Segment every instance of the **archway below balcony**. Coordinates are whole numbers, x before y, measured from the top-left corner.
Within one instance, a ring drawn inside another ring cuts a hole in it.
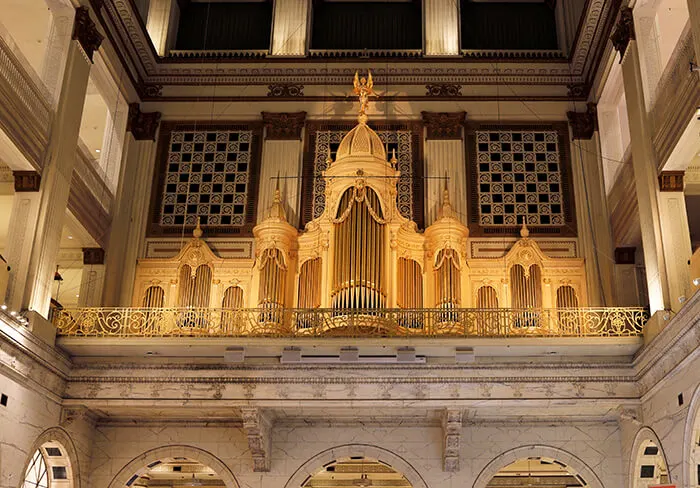
[[[61,428],[56,427],[44,431],[36,440],[31,450],[23,471],[23,481],[19,488],[80,488],[80,479],[77,453],[72,440],[67,432]]]
[[[492,460],[479,474],[472,488],[496,488],[506,486],[535,488],[541,486],[563,486],[581,488],[603,488],[603,484],[593,470],[580,459],[567,451],[549,446],[531,445],[520,447],[504,452]],[[560,484],[542,484],[541,481],[550,482],[554,480]]]
[[[239,488],[239,484],[230,470],[219,458],[204,450],[192,446],[174,445],[157,448],[143,453],[124,466],[110,483],[109,488],[145,488],[151,486],[196,486],[202,488]]]
[[[685,470],[686,485],[691,486],[700,486],[700,385],[695,390],[689,406],[685,428],[683,456],[684,462],[687,466]]]
[[[310,459],[297,469],[287,482],[284,488],[328,488],[335,482],[343,482],[342,486],[395,486],[399,488],[427,488],[427,484],[413,466],[400,456],[390,451],[377,446],[362,444],[353,444],[334,447],[318,454]]]

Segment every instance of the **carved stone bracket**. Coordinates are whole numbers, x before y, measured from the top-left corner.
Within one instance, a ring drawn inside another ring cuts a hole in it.
[[[658,176],[659,182],[660,191],[665,192],[684,192],[684,171],[664,171]]]
[[[271,441],[271,428],[272,422],[270,418],[265,415],[261,409],[250,407],[245,407],[241,409],[243,421],[243,427],[247,435],[249,447],[253,460],[253,472],[265,472],[270,471]]]
[[[266,140],[300,140],[303,127],[305,123],[306,112],[301,112],[292,113],[280,113],[262,112],[263,123],[266,129]]]
[[[155,112],[145,113],[140,111],[140,105],[137,103],[130,103],[129,108],[127,127],[127,131],[130,131],[136,140],[151,140],[155,141],[157,131],[161,117],[161,112]]]
[[[433,97],[454,97],[463,95],[461,94],[462,85],[458,84],[446,83],[440,83],[436,84],[426,84],[426,96]]]
[[[99,248],[83,248],[83,265],[104,265],[105,252],[103,249],[98,247]]]
[[[458,409],[445,409],[442,417],[443,437],[443,470],[447,472],[457,472],[460,468],[460,454],[461,436],[463,412]]]
[[[304,91],[304,85],[298,84],[281,83],[279,84],[272,84],[268,86],[268,97],[283,98],[296,97],[300,97],[304,96],[303,89]]]
[[[567,116],[572,130],[572,139],[577,140],[584,139],[588,140],[592,138],[597,128],[597,111],[596,104],[592,103],[588,103],[586,112],[567,112]]]
[[[466,112],[425,112],[421,112],[427,131],[427,139],[448,140],[461,139],[462,135],[462,129],[466,116]]]
[[[13,171],[14,183],[14,188],[15,192],[36,192],[40,190],[41,175],[34,171]]]
[[[93,62],[93,54],[100,46],[103,40],[103,37],[98,30],[94,22],[90,19],[88,7],[77,7],[75,18],[72,39],[78,41],[88,58]]]
[[[613,32],[610,38],[614,47],[620,54],[620,62],[622,62],[627,48],[630,41],[636,39],[632,9],[624,5],[620,10],[620,15]]]
[[[86,422],[88,426],[94,428],[97,422],[97,417],[88,407],[82,406],[77,406],[73,407],[65,407],[61,410],[60,427],[67,428],[81,421]]]

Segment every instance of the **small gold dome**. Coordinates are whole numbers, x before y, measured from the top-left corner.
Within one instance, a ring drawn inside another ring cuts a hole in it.
[[[364,121],[360,119],[360,123],[355,127],[344,137],[339,146],[336,155],[336,161],[346,157],[355,156],[372,157],[386,161],[386,154],[383,143],[375,131],[368,127]]]

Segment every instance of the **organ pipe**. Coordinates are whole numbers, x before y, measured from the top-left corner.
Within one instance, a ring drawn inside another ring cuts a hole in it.
[[[321,301],[321,258],[316,258],[305,261],[302,265],[300,271],[298,295],[298,308],[316,308],[320,307]]]
[[[342,195],[334,225],[334,260],[332,298],[332,308],[349,309],[383,308],[386,302],[386,296],[383,285],[384,273],[384,261],[383,257],[385,233],[384,221],[378,196],[372,189],[365,187],[352,187]]]
[[[436,272],[436,292],[437,306],[443,308],[458,308],[460,305],[461,290],[459,264],[457,255],[453,249],[443,249],[438,252],[435,266]]]

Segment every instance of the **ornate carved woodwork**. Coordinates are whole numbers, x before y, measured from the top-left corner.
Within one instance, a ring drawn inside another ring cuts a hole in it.
[[[141,82],[135,86],[137,90],[142,99],[144,98],[148,99],[153,98],[158,98],[162,96],[163,85],[159,84],[150,84]]]
[[[249,446],[253,459],[253,472],[265,472],[270,470],[271,446],[271,428],[272,422],[266,414],[261,409],[252,407],[243,407],[241,410],[243,421],[243,428],[247,436]]]
[[[277,98],[285,98],[304,97],[303,89],[304,91],[304,85],[300,84],[285,83],[269,84],[267,96]]]
[[[627,48],[630,41],[636,39],[635,34],[634,22],[632,9],[626,6],[620,7],[620,14],[616,25],[610,37],[614,47],[620,54],[620,62],[622,62]]]
[[[38,172],[32,171],[13,171],[14,183],[14,188],[15,192],[36,192],[40,190],[41,176]]]
[[[151,140],[155,141],[158,127],[160,122],[161,116],[161,112],[151,112],[147,113],[141,112],[139,103],[131,103],[129,106],[129,110],[127,124],[127,131],[130,131],[136,140]]]
[[[446,83],[438,83],[434,84],[426,84],[426,95],[430,97],[454,97],[463,95],[461,94],[462,85],[458,84]]]
[[[88,57],[92,62],[94,52],[99,48],[103,40],[103,37],[98,30],[95,24],[90,17],[88,8],[83,6],[76,8],[76,12],[72,37],[73,40],[77,40]]]
[[[105,253],[104,249],[97,247],[99,248],[83,248],[83,265],[104,265]]]
[[[589,83],[571,83],[567,85],[568,93],[567,93],[570,98],[581,99],[587,99],[591,88]]]
[[[572,140],[578,140],[583,139],[588,140],[592,138],[597,128],[597,108],[595,103],[588,103],[586,112],[577,112],[571,111],[567,112],[567,118],[568,118],[572,133]]]
[[[664,171],[658,176],[659,182],[660,191],[665,192],[684,192],[684,171]]]
[[[426,139],[448,140],[455,139],[461,139],[462,135],[462,130],[466,116],[466,112],[425,112],[421,112],[424,123],[427,129]]]
[[[265,136],[266,140],[300,140],[305,122],[306,111],[291,113],[282,113],[262,112],[263,123],[266,129]]]

